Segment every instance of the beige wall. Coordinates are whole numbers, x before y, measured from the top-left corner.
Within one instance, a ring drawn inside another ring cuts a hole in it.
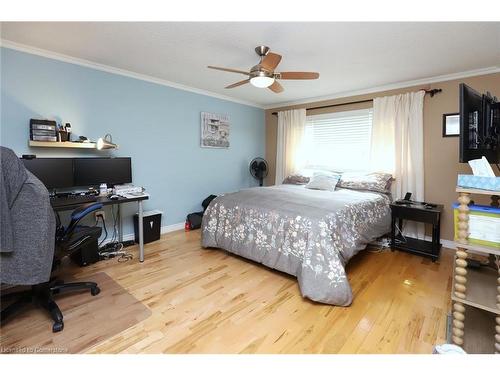
[[[314,107],[368,99],[375,97],[389,95],[422,89],[440,88],[444,91],[432,97],[426,95],[424,105],[424,157],[425,179],[425,201],[444,204],[445,210],[442,222],[441,237],[449,240],[453,240],[453,218],[450,206],[456,199],[455,187],[458,173],[472,173],[468,165],[458,163],[458,137],[442,137],[442,114],[447,113],[453,113],[458,112],[458,85],[463,82],[481,92],[489,91],[500,98],[500,73],[493,74],[406,88],[312,103],[266,110],[266,157],[270,166],[269,176],[266,180],[267,185],[274,184],[276,153],[277,117],[271,113],[278,110],[305,107]],[[370,103],[348,105],[313,111],[307,111],[308,115],[313,114],[364,108],[370,107]],[[480,204],[488,201],[477,199]]]

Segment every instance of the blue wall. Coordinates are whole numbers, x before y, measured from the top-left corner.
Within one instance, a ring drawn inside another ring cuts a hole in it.
[[[169,87],[54,60],[1,47],[1,123],[0,144],[13,149],[18,155],[29,153],[41,156],[94,156],[103,155],[128,156],[132,157],[133,179],[134,184],[144,186],[151,195],[144,209],[158,209],[164,211],[163,226],[183,222],[187,213],[201,210],[201,200],[211,194],[217,194],[255,185],[248,171],[248,163],[254,157],[264,155],[265,131],[264,113],[261,109]],[[113,136],[113,141],[119,144],[119,149],[110,153],[87,150],[61,150],[28,148],[30,118],[47,118],[71,123],[73,132],[78,135],[84,135],[93,140],[110,132]],[[230,117],[230,149],[208,149],[200,147],[200,112],[227,113]],[[137,209],[135,204],[124,205],[124,216],[125,234],[133,233],[131,216]]]

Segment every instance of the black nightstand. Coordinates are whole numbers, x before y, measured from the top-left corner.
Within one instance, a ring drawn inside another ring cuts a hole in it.
[[[418,202],[404,201],[404,203],[399,203],[395,202],[390,205],[392,214],[391,227],[391,246],[394,251],[396,249],[431,258],[435,262],[439,257],[441,247],[440,240],[440,220],[443,209],[443,205],[435,204],[426,204]],[[422,240],[405,236],[403,237],[396,227],[397,222],[400,230],[402,230],[403,224],[403,220],[408,220],[432,225],[432,241]]]

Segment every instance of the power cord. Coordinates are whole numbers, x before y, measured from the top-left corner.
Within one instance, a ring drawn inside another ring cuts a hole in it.
[[[108,236],[108,232],[106,227],[106,223],[103,215],[96,215],[96,224],[98,224],[100,218],[102,221],[102,225],[105,232],[105,237],[100,241],[99,246],[99,250],[98,254],[101,259],[110,259],[118,256],[118,262],[124,262],[133,259],[133,255],[123,250],[124,247],[122,243],[116,241],[117,237],[117,214],[116,216],[112,207],[113,225],[113,233],[111,241],[104,245],[102,245]]]
[[[391,248],[390,247],[390,239],[387,237],[382,237],[378,239],[373,241],[368,244],[368,251],[372,253],[380,253],[386,251]]]
[[[117,216],[115,213],[113,205],[111,208],[111,212],[113,220],[113,229],[112,236],[110,242],[117,242],[118,237],[117,232],[118,232],[117,227]]]
[[[407,243],[407,240],[403,233],[404,227],[404,223],[401,229],[399,227],[396,223],[395,226],[397,230],[403,239],[403,240],[396,238],[396,243]],[[396,236],[397,238],[397,235]]]
[[[113,220],[113,237],[112,242],[115,242],[117,238],[117,216],[115,215],[114,206],[112,206],[111,209]]]
[[[105,237],[99,242],[99,247],[101,247],[101,246],[107,238],[108,236],[108,234],[104,217],[102,216],[104,215],[98,214],[100,215],[96,215],[96,225],[99,223],[99,219],[103,220],[102,221],[102,225],[105,233]]]
[[[123,244],[118,242],[110,242],[100,248],[99,255],[102,259],[110,259],[118,256],[118,262],[124,262],[133,259],[133,255],[123,250]]]

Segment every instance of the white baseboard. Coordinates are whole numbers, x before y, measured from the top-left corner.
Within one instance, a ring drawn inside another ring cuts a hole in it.
[[[185,223],[183,222],[182,222],[174,224],[161,227],[160,232],[162,234],[170,233],[171,232],[184,229]],[[443,247],[451,249],[455,249],[455,242],[450,240],[443,239],[439,239]],[[129,233],[131,234],[126,234],[123,236],[123,240],[126,241],[130,240],[134,240],[135,236],[134,233]],[[429,236],[425,236],[425,240],[430,241],[433,239]],[[109,242],[109,240],[105,240],[103,244],[105,244]]]
[[[442,246],[451,249],[455,249],[455,242],[453,241],[443,239],[439,240],[441,241]]]
[[[185,222],[182,222],[178,223],[161,227],[161,234],[169,233],[174,231],[181,230],[185,228]]]
[[[451,249],[455,249],[455,245],[454,241],[452,241],[444,239],[440,239],[440,243],[441,243],[443,247]],[[425,236],[425,240],[430,241],[432,241],[432,237],[429,236]]]
[[[184,229],[185,224],[186,223],[182,222],[181,223],[171,224],[173,225],[162,226],[160,229],[160,233],[163,234],[169,233],[175,231]],[[123,241],[135,240],[135,235],[134,233],[130,233],[128,234],[124,234],[123,237]],[[110,242],[110,239],[108,239],[103,242],[103,244],[106,244]]]

